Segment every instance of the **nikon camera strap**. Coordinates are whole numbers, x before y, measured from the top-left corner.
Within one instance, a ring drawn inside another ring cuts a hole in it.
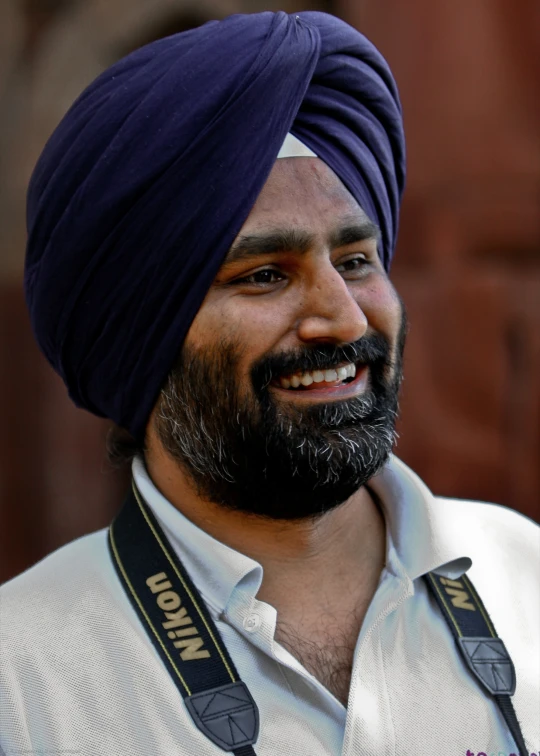
[[[203,600],[168,541],[151,510],[134,485],[122,509],[109,528],[109,546],[115,567],[124,588],[157,651],[176,685],[195,724],[214,744],[236,756],[255,756],[253,745],[257,739],[259,727],[258,709],[247,687],[242,681]]]
[[[108,543],[114,565],[125,591],[165,666],[174,681],[195,724],[214,744],[236,756],[256,756],[253,746],[259,733],[259,716],[257,706],[246,685],[242,681],[203,600],[171,546],[152,512],[134,484],[120,512],[109,528]],[[520,756],[529,756],[510,698],[515,689],[515,670],[504,644],[497,636],[485,609],[469,579],[464,574],[457,582],[429,573],[424,577],[454,635],[459,649],[468,667],[495,699],[517,744]]]
[[[528,756],[528,752],[510,697],[515,693],[516,681],[515,669],[511,658],[502,640],[498,637],[484,605],[470,580],[465,573],[457,580],[448,579],[431,572],[423,576],[453,634],[458,648],[466,664],[481,684],[493,697],[503,716],[519,750],[519,756]]]

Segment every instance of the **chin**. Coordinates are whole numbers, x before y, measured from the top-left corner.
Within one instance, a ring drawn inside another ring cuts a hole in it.
[[[392,443],[380,444],[367,450],[359,447],[357,442],[349,439],[349,445],[335,444],[329,457],[327,444],[314,455],[314,448],[304,445],[301,451],[291,456],[283,444],[280,455],[274,453],[266,456],[264,465],[250,464],[242,464],[233,480],[222,477],[213,480],[199,478],[199,493],[204,498],[229,509],[275,520],[297,520],[321,517],[345,503],[377,473],[387,461],[392,449]],[[351,452],[356,446],[356,454]]]

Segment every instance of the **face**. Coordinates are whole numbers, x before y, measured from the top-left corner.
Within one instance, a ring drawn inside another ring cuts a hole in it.
[[[377,230],[334,173],[318,158],[279,159],[213,283],[189,331],[177,363],[163,391],[153,416],[154,429],[168,453],[174,458],[199,496],[225,507],[276,519],[316,518],[348,500],[386,461],[394,442],[406,325],[404,309],[377,255]]]

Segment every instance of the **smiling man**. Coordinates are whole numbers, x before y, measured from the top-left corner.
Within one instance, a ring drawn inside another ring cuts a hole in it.
[[[404,172],[403,121],[395,84],[383,58],[363,36],[339,20],[321,13],[264,13],[225,19],[148,45],[111,67],[82,94],[54,133],[36,167],[29,191],[26,293],[37,340],[78,405],[116,422],[110,451],[117,454],[128,432],[133,456],[133,488],[110,528],[73,542],[2,587],[0,745],[4,753],[42,752],[89,754],[298,754],[465,754],[469,748],[525,754],[539,741],[538,527],[527,518],[497,505],[437,498],[392,454],[407,323],[403,305],[388,276],[395,244]]]

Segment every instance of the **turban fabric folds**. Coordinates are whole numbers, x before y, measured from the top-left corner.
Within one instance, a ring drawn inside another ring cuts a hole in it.
[[[385,60],[364,36],[337,18],[318,12],[264,13],[235,16],[153,42],[116,63],[95,80],[74,103],[46,145],[33,174],[28,195],[28,242],[25,272],[25,290],[34,332],[41,349],[65,382],[74,403],[100,416],[108,417],[140,439],[165,378],[174,363],[191,324],[227,252],[246,219],[271,170],[288,131],[295,135],[334,171],[367,214],[381,229],[380,255],[387,271],[396,240],[399,205],[404,179],[404,145],[401,110],[395,84]]]

